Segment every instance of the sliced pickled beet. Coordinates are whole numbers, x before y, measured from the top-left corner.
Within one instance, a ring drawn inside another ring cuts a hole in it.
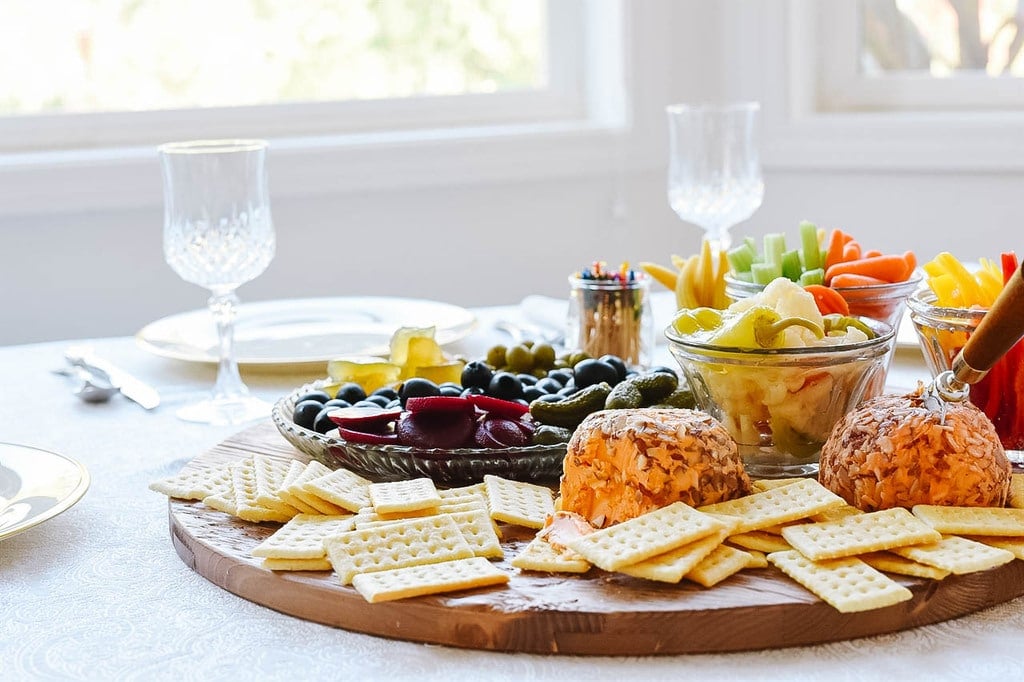
[[[380,445],[400,445],[399,437],[394,433],[369,433],[350,429],[343,427],[338,427],[338,435],[347,442]]]
[[[402,444],[427,449],[437,448],[448,449],[462,446],[470,439],[474,428],[474,421],[470,413],[466,412],[405,412],[396,424],[396,434]]]
[[[354,406],[346,408],[339,408],[328,413],[328,418],[340,427],[353,428],[357,430],[363,430],[368,426],[377,426],[389,423],[398,419],[403,411],[399,408],[386,409],[381,407],[370,407]]]
[[[490,418],[482,421],[477,425],[474,435],[474,441],[477,446],[484,448],[497,448],[520,447],[529,445],[533,431],[533,426],[517,420],[501,418]]]
[[[426,397],[410,397],[406,402],[406,409],[412,413],[459,413],[470,414],[473,410],[473,403],[465,397],[449,396],[428,396]]]
[[[475,406],[493,416],[516,419],[529,412],[529,407],[520,403],[484,395],[468,395],[465,399],[469,401]]]

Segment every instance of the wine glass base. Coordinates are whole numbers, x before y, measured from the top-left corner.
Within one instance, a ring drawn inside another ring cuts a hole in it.
[[[183,407],[176,412],[176,416],[184,421],[214,425],[232,425],[241,424],[270,416],[272,405],[265,401],[252,396],[245,395],[235,397],[209,398],[200,402]]]

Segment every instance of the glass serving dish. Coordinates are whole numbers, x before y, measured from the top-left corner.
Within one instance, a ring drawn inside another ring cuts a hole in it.
[[[888,284],[834,288],[846,301],[850,309],[850,314],[882,321],[894,328],[898,328],[905,312],[908,296],[916,290],[922,281],[922,277],[916,273],[907,281]],[[760,292],[765,285],[746,282],[727,276],[725,280],[726,284],[726,294],[734,301],[749,297]]]
[[[836,422],[862,401],[883,392],[887,370],[886,359],[894,344],[894,329],[883,322],[866,318],[858,318],[877,334],[876,338],[842,345],[763,349],[743,349],[711,345],[681,335],[670,325],[666,330],[670,351],[677,361],[690,385],[699,408],[722,422],[737,443],[747,471],[751,476],[769,478],[811,475],[817,472],[821,448]]]
[[[561,474],[566,445],[534,445],[518,448],[492,448],[422,449],[406,446],[353,443],[338,437],[336,431],[323,434],[298,426],[293,421],[295,401],[299,396],[327,385],[327,379],[304,385],[276,402],[272,411],[272,420],[283,437],[297,449],[332,469],[345,468],[376,482],[391,481],[429,476],[436,484],[451,486],[468,485],[482,481],[484,476],[490,474],[513,480],[538,483],[555,483]]]

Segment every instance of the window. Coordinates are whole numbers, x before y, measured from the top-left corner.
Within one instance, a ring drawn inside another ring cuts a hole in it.
[[[959,111],[1013,109],[1024,105],[1024,6],[1016,0],[859,0],[847,3],[831,3],[821,11],[822,65],[819,80],[819,108],[826,111],[881,110]]]
[[[582,61],[585,44],[585,4],[574,0],[345,0],[216,0],[3,0],[0,13],[0,152],[152,144],[171,139],[224,135],[307,136],[384,129],[392,130],[579,119],[586,116]]]

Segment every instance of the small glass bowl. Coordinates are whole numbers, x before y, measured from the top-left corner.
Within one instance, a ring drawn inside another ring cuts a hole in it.
[[[838,287],[834,288],[847,302],[851,315],[879,320],[894,328],[898,329],[906,308],[907,297],[918,288],[922,280],[921,276],[916,274],[905,282],[852,287]],[[749,297],[760,292],[766,286],[742,281],[726,275],[726,294],[734,301]]]
[[[666,330],[670,351],[677,361],[690,385],[699,408],[721,421],[737,443],[747,471],[752,476],[770,478],[816,474],[821,448],[836,422],[863,400],[880,394],[884,388],[887,366],[886,359],[894,344],[894,327],[878,320],[859,318],[878,335],[863,342],[832,346],[770,349],[742,349],[716,346],[694,341],[681,335],[670,325]]]
[[[970,386],[970,401],[985,412],[994,425],[1004,448],[1013,461],[1021,462],[1024,448],[1024,394],[1021,390],[1024,385],[1024,341],[1016,343],[992,368],[982,380]],[[911,320],[915,328],[925,361],[933,377],[950,368],[953,360],[988,311],[983,308],[947,308],[936,305],[937,296],[927,288],[923,288],[908,299]]]
[[[441,485],[458,486],[482,482],[484,475],[491,474],[509,479],[544,484],[556,483],[561,473],[567,445],[534,445],[517,448],[487,448],[425,449],[394,445],[374,445],[349,442],[337,436],[336,430],[323,434],[296,425],[293,420],[295,398],[327,385],[330,380],[321,380],[301,387],[277,401],[272,411],[272,420],[283,437],[297,449],[332,469],[345,468],[375,482],[392,481],[426,477]]]

